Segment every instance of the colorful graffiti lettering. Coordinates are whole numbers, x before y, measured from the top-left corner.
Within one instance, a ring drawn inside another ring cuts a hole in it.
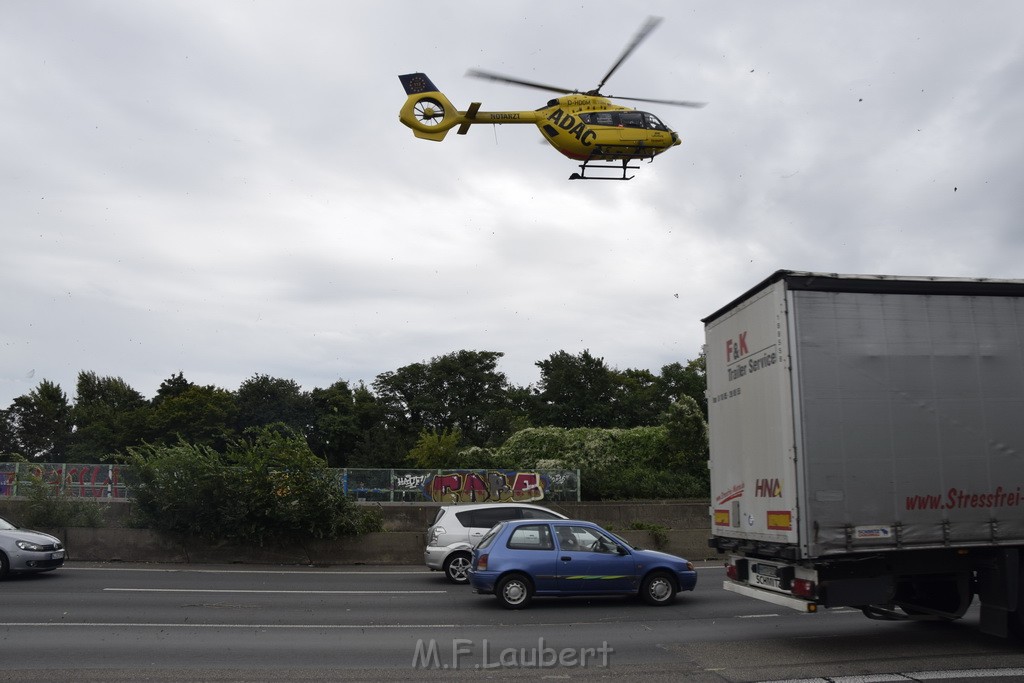
[[[535,472],[457,470],[452,472],[440,473],[430,476],[423,486],[423,491],[428,498],[436,502],[462,503],[471,502],[506,502],[511,501],[522,502],[543,500],[546,486],[544,477]]]

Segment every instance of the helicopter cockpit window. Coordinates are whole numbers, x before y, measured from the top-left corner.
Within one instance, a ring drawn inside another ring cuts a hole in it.
[[[645,126],[643,115],[641,112],[619,112],[619,121],[620,125],[630,128],[644,128]]]
[[[667,131],[668,129],[655,115],[648,113],[644,113],[646,121],[646,127],[653,130],[658,130]]]

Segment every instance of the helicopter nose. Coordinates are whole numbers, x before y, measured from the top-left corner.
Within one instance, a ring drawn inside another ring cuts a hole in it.
[[[672,146],[675,146],[681,144],[681,140],[679,136],[676,132],[673,131],[671,135],[672,139]]]

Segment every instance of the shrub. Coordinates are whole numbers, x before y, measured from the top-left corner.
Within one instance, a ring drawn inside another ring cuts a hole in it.
[[[272,425],[248,431],[243,440],[231,445],[223,455],[208,447],[181,442],[173,446],[146,445],[129,449],[127,459],[137,480],[133,489],[142,523],[151,528],[209,538],[263,544],[266,540],[297,535],[324,539],[379,530],[383,523],[375,510],[358,506],[345,496],[340,482],[324,461],[311,452],[304,438],[281,425]]]
[[[65,529],[71,527],[88,527],[95,528],[103,525],[102,516],[97,502],[79,500],[66,494],[58,487],[45,482],[39,476],[32,476],[21,485],[27,492],[27,502],[24,515],[19,521],[21,526],[48,529]]]

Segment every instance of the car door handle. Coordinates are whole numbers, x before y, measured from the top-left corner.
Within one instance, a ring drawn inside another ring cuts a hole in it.
[[[559,559],[562,561],[570,561],[573,559],[569,556],[563,556]]]

